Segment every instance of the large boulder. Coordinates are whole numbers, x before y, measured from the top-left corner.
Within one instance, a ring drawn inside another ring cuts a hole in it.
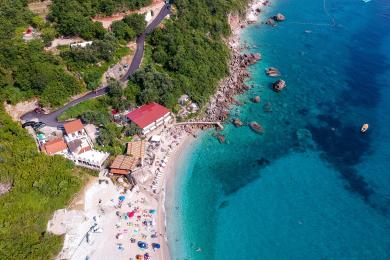
[[[260,100],[261,102],[260,96],[256,96],[251,100],[255,103],[260,103]]]
[[[274,20],[278,22],[285,21],[285,16],[282,14],[281,13],[277,13],[273,18]]]
[[[280,79],[273,83],[273,90],[277,92],[279,92],[285,88],[286,86],[286,85],[285,81]]]

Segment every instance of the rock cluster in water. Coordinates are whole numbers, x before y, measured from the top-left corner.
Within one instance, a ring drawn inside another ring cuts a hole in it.
[[[255,132],[259,134],[263,134],[264,132],[264,130],[262,126],[256,122],[251,122],[249,125],[251,129]]]
[[[244,83],[246,78],[250,77],[250,73],[246,70],[249,66],[254,64],[260,60],[261,60],[261,56],[259,53],[247,54],[241,54],[239,49],[232,48],[232,56],[229,67],[230,71],[229,76],[221,81],[219,90],[216,93],[211,99],[205,113],[205,119],[209,121],[225,121],[229,115],[229,108],[231,103],[237,102],[234,98],[235,95],[241,94],[251,88]]]
[[[273,67],[270,67],[266,69],[266,74],[271,77],[275,77],[280,76],[280,74],[279,70]]]
[[[284,15],[280,13],[275,14],[277,15],[271,17],[268,19],[267,19],[266,23],[267,25],[276,26],[276,23],[279,22],[285,21],[285,19],[286,19]]]
[[[232,122],[236,127],[240,127],[243,126],[243,122],[239,119],[238,118],[234,118],[232,121]]]
[[[277,92],[279,92],[285,88],[286,86],[286,85],[285,81],[280,79],[273,83],[273,90]]]
[[[251,100],[255,103],[260,103],[260,100],[261,102],[260,96],[256,96]]]

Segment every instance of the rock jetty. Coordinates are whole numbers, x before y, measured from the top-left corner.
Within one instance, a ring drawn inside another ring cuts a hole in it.
[[[285,81],[280,79],[273,83],[273,90],[277,92],[279,92],[285,88],[286,86],[286,85]]]

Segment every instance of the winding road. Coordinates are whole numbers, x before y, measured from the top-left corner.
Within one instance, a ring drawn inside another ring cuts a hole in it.
[[[55,111],[48,114],[38,113],[34,111],[29,112],[23,115],[21,118],[24,121],[29,121],[38,119],[38,121],[43,122],[48,126],[56,127],[63,124],[57,120],[57,117],[63,113],[67,109],[87,100],[102,96],[108,93],[108,86],[103,86],[98,89],[94,91],[89,92],[85,95],[68,103],[64,106]],[[170,14],[170,5],[166,3],[159,13],[154,19],[146,28],[144,32],[137,38],[136,43],[136,51],[134,55],[133,59],[126,74],[122,77],[120,81],[125,82],[140,66],[143,56],[144,52],[144,48],[146,36],[152,32],[161,22],[166,16]]]

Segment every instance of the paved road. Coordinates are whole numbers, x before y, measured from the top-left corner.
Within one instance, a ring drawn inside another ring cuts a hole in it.
[[[25,121],[35,120],[38,119],[38,121],[43,122],[49,126],[55,127],[63,123],[58,122],[57,117],[63,113],[67,109],[87,100],[102,96],[108,93],[108,86],[103,86],[95,91],[92,91],[81,97],[70,102],[61,108],[48,114],[40,114],[32,111],[22,116],[21,119]],[[144,51],[144,47],[146,36],[152,32],[170,12],[170,5],[166,4],[152,22],[148,25],[143,34],[142,34],[137,38],[136,43],[137,47],[131,64],[128,70],[121,80],[123,82],[127,81],[127,80],[140,66],[143,57]]]

